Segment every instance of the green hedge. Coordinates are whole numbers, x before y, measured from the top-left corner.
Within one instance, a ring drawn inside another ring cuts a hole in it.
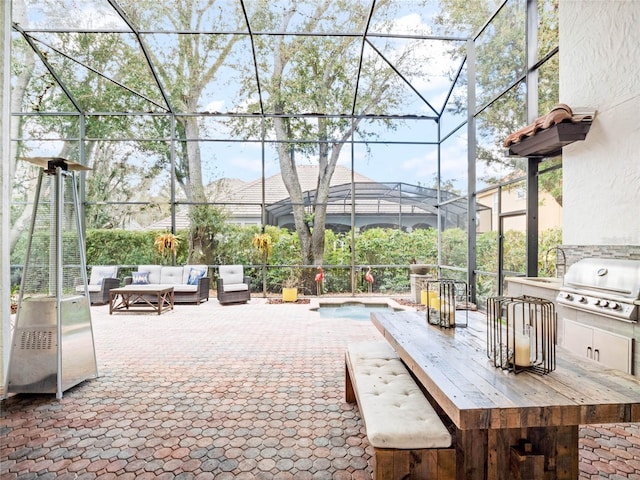
[[[357,265],[392,265],[405,266],[411,263],[437,264],[437,232],[432,229],[407,232],[391,229],[376,228],[355,234],[355,261]],[[115,264],[119,265],[170,264],[172,259],[161,257],[153,243],[159,231],[91,230],[86,233],[87,265]],[[242,227],[229,224],[216,239],[216,252],[211,253],[217,264],[241,264],[253,267],[248,270],[254,280],[254,289],[262,291],[262,256],[252,244],[253,238],[260,230],[255,226]],[[341,266],[325,276],[324,292],[347,292],[351,290],[348,267],[351,263],[351,233],[338,234],[327,230],[325,244],[324,265]],[[301,257],[297,234],[270,225],[265,231],[272,237],[273,247],[268,266],[299,266]],[[465,268],[467,263],[467,233],[460,229],[448,229],[442,233],[442,260],[444,265]],[[524,273],[526,262],[526,236],[524,232],[508,231],[505,235],[505,269]],[[375,282],[374,287],[377,292],[395,292],[408,289],[409,279],[406,268],[376,268],[374,272]],[[497,232],[478,234],[476,252],[479,271],[493,272],[497,270]],[[561,229],[543,231],[540,237],[539,271],[541,276],[554,276],[555,257],[550,255],[547,264],[544,257],[547,250],[561,243]],[[289,276],[290,268],[272,268],[266,268],[267,290],[278,293],[284,280]],[[176,257],[176,265],[189,263],[189,248],[186,231],[180,231],[176,234],[179,241]],[[479,281],[478,290],[488,295],[495,290],[495,279],[485,276]],[[364,269],[358,273],[357,286],[358,291],[366,291]]]

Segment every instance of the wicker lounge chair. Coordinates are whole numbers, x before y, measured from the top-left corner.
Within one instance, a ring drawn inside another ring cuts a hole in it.
[[[92,266],[90,277],[89,276],[88,288],[91,304],[99,305],[109,303],[109,293],[110,289],[119,287],[120,283],[119,279],[117,278],[118,266]],[[76,287],[76,291],[83,292],[84,286],[79,282]]]
[[[224,304],[246,302],[250,299],[250,277],[244,276],[243,265],[227,265],[219,267],[219,277],[217,281],[217,296],[219,303]]]

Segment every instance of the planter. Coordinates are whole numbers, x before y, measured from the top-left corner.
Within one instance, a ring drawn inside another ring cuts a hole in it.
[[[296,302],[297,300],[297,288],[283,288],[282,291],[282,300],[285,302]]]
[[[429,273],[431,267],[429,265],[423,264],[410,264],[409,267],[410,271],[412,274],[425,275]]]

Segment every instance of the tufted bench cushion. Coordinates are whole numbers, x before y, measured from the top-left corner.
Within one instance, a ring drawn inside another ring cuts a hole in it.
[[[451,446],[452,440],[451,435],[433,408],[425,397],[396,353],[387,342],[365,342],[349,345],[346,352],[346,364],[369,441],[374,448],[401,449],[447,448]]]

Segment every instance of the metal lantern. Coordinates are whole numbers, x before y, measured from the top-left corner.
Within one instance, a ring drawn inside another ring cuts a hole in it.
[[[62,397],[62,392],[87,379],[97,377],[97,367],[90,311],[84,244],[79,218],[79,207],[74,170],[88,170],[85,166],[60,158],[38,158],[24,159],[41,167],[38,179],[18,302],[15,327],[13,333],[5,393],[55,393],[58,399]]]
[[[546,374],[554,370],[556,365],[556,329],[557,322],[554,303],[537,297],[522,296],[520,297],[492,297],[487,300],[487,355],[497,367],[517,373],[527,370],[542,374]]]
[[[465,310],[464,315],[456,316],[457,304],[466,305],[468,298],[468,289],[465,282],[451,280],[441,279],[427,282],[427,311],[426,315],[428,323],[446,328],[459,327],[466,327],[468,323],[468,311]]]

